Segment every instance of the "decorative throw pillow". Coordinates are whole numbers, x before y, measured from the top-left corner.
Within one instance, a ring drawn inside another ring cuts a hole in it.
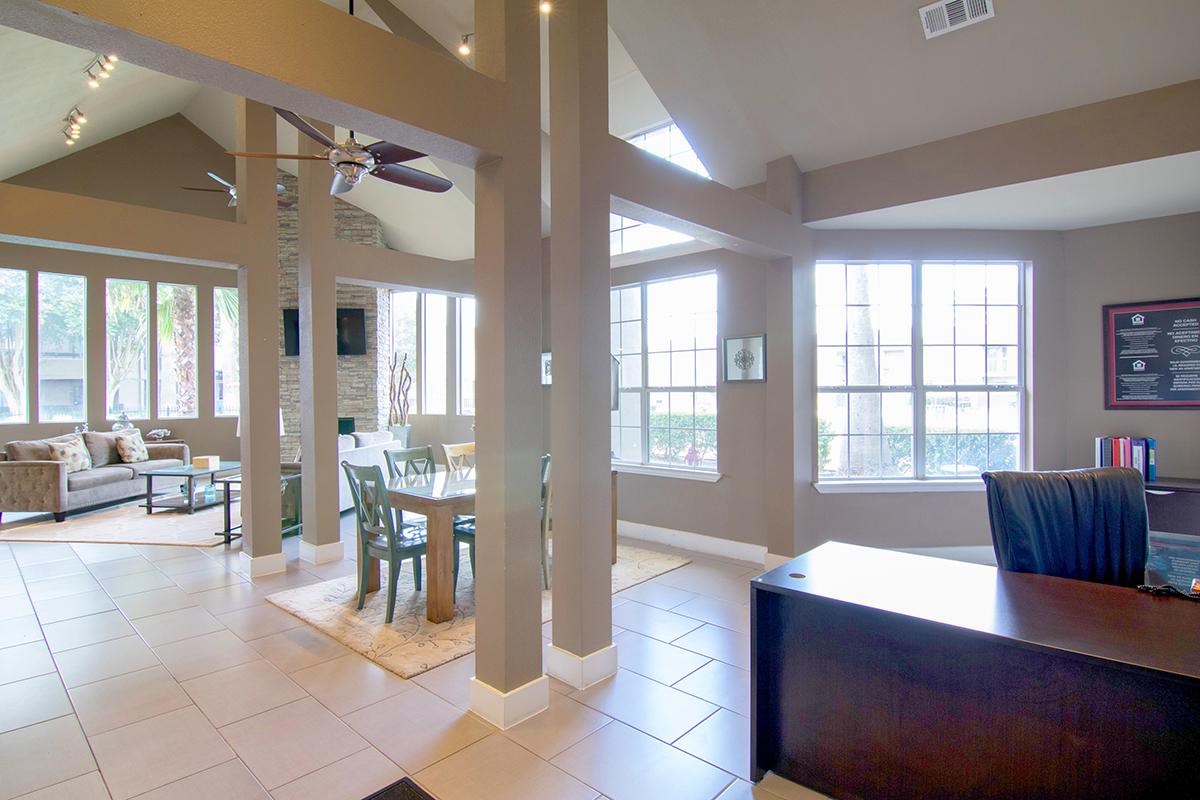
[[[131,431],[119,433],[114,437],[118,453],[124,463],[142,462],[149,460],[148,451],[142,439],[140,431],[135,429]]]
[[[70,440],[58,442],[50,441],[46,443],[49,450],[50,460],[65,462],[67,473],[75,473],[92,469],[92,460],[88,450],[81,438],[76,437]]]

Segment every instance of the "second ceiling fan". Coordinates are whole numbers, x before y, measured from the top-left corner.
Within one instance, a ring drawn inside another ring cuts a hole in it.
[[[364,175],[370,175],[390,182],[424,191],[439,193],[449,190],[454,184],[445,178],[408,166],[402,163],[424,157],[423,153],[384,141],[363,145],[356,141],[353,130],[346,141],[338,143],[293,112],[275,107],[275,112],[283,119],[323,146],[326,152],[320,154],[294,154],[243,152],[230,152],[229,155],[245,157],[328,161],[335,172],[329,194],[338,195],[354,189]]]

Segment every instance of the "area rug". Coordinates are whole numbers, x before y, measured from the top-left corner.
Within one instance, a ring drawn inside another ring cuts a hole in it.
[[[404,678],[412,677],[475,651],[475,603],[473,577],[464,557],[457,590],[454,617],[446,623],[431,623],[426,618],[425,593],[415,591],[410,562],[401,570],[397,587],[397,598],[393,623],[385,625],[386,591],[370,594],[362,611],[357,610],[357,577],[353,575],[284,591],[267,596],[267,601],[293,614],[358,653]],[[618,544],[618,560],[612,569],[612,592],[616,593],[690,563],[688,558]],[[551,592],[542,591],[542,623],[551,620]],[[381,586],[386,586],[387,566],[382,564]]]
[[[36,542],[99,543],[209,547],[224,544],[224,539],[213,534],[224,528],[223,507],[217,506],[200,510],[191,515],[175,511],[161,511],[148,516],[139,502],[97,510],[72,513],[60,524],[48,518],[0,524],[0,542]],[[238,504],[234,503],[231,524],[239,524]]]

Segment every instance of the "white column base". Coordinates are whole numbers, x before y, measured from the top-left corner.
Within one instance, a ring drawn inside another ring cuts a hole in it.
[[[286,568],[286,562],[285,555],[281,552],[257,557],[253,557],[243,551],[240,555],[240,562],[239,571],[250,578],[260,577],[284,572]]]
[[[315,545],[302,539],[299,545],[299,557],[302,562],[314,565],[318,565],[344,559],[344,546],[342,541],[338,541],[320,545]]]
[[[613,644],[582,657],[556,647],[551,643],[546,643],[544,657],[547,674],[577,689],[583,689],[616,674],[618,667],[617,646]]]
[[[543,675],[505,694],[474,677],[471,678],[469,688],[469,707],[472,712],[500,729],[507,729],[540,713],[549,707],[549,679]]]

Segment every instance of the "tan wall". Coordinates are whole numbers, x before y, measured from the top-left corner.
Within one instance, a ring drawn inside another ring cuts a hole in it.
[[[1103,362],[1101,308],[1104,304],[1200,296],[1200,213],[1072,231],[1064,234],[1070,291],[1065,314],[1066,344],[1071,356],[1065,362],[1069,409],[1063,418],[1066,453],[1071,466],[1091,466],[1093,439],[1099,435],[1155,436],[1158,440],[1159,475],[1200,478],[1200,413],[1194,410],[1105,410],[1103,404]]]

